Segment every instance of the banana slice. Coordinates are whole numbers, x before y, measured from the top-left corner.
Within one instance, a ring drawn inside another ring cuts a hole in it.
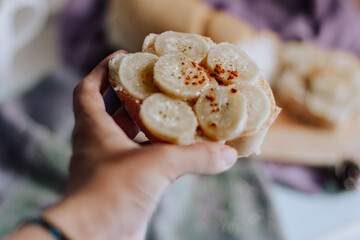
[[[108,64],[109,74],[109,81],[111,85],[114,89],[115,91],[119,90],[123,90],[123,88],[121,84],[120,83],[119,74],[119,70],[122,60],[128,55],[123,53],[119,53],[115,55],[113,59],[110,60]]]
[[[247,118],[247,107],[246,109],[247,102],[245,98],[237,89],[229,87],[221,87],[217,88],[210,88],[203,92],[194,107],[195,112],[198,118],[199,124],[201,128],[207,136],[214,140],[229,140],[239,136],[244,129]]]
[[[157,36],[155,43],[155,49],[158,56],[162,56],[168,54],[180,53],[184,54],[194,61],[200,62],[204,59],[211,45],[208,39],[204,39],[204,38],[196,34],[186,33],[182,33],[167,31]]]
[[[157,91],[157,90],[153,83],[153,71],[155,63],[158,61],[158,57],[156,55],[149,53],[135,53],[126,55],[122,60],[120,64],[119,75],[119,80],[121,85],[126,91],[129,95],[139,100],[143,100],[149,96]]]
[[[156,54],[155,46],[155,42],[158,35],[159,34],[150,33],[144,40],[142,47],[142,52],[148,52],[154,54]]]
[[[210,49],[207,59],[207,64],[209,68],[213,73],[216,77],[218,81],[223,83],[227,85],[235,83],[240,81],[245,82],[253,82],[257,80],[259,75],[260,71],[256,63],[252,61],[250,57],[246,53],[235,46],[231,44],[227,43],[221,43]]]
[[[183,144],[188,144],[193,142],[196,131],[198,125],[196,117],[191,107],[186,103],[180,100],[174,99],[160,93],[156,93],[145,99],[141,106],[140,113],[140,117],[143,123],[152,134],[162,140],[174,143]]]
[[[259,129],[265,123],[269,117],[271,110],[271,103],[269,98],[266,92],[262,89],[256,85],[244,84],[239,86],[240,93],[246,98],[247,102],[247,119],[244,130],[246,132]]]
[[[191,59],[184,55],[169,54],[167,55],[161,56],[155,65],[154,70],[154,83],[160,90],[169,95],[178,98],[185,100],[190,100],[198,98],[201,93],[210,83],[210,81],[206,73],[202,67],[198,65],[196,61]]]

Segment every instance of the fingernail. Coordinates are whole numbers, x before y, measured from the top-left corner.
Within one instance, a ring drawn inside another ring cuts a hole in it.
[[[224,147],[223,154],[223,159],[226,166],[232,166],[237,160],[237,151],[235,149],[226,147],[225,149]]]

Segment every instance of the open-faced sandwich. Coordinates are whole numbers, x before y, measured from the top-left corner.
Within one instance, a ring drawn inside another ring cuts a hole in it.
[[[155,34],[148,35],[144,41],[142,52],[127,54],[118,54],[109,63],[109,82],[125,106],[129,114],[151,142],[165,142],[179,144],[189,144],[201,141],[218,141],[236,148],[239,156],[247,156],[253,153],[259,153],[261,144],[268,129],[274,121],[281,110],[276,106],[272,91],[256,63],[243,51],[234,45],[225,42],[216,44],[210,39],[196,34],[182,33],[168,31],[159,35]]]

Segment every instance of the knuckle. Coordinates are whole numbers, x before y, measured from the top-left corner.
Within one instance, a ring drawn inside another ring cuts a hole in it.
[[[221,151],[218,145],[216,144],[209,143],[205,143],[203,146],[204,146],[204,150],[207,156],[207,157],[217,159],[221,157]]]
[[[84,85],[84,81],[81,81],[80,83],[76,85],[73,91],[73,96],[76,97],[80,95],[81,95],[82,91],[83,93]]]
[[[168,145],[170,146],[165,145],[163,146],[159,146],[159,149],[156,150],[162,159],[170,159],[175,153],[176,155],[176,149],[172,146]]]
[[[222,156],[222,152],[218,145],[216,144],[209,143],[205,143],[203,146],[204,152],[205,152],[204,157],[207,158],[209,166],[211,169],[215,169],[218,168],[221,163]]]
[[[73,95],[74,97],[79,96],[85,92],[83,91],[86,91],[90,89],[91,85],[89,82],[88,77],[85,77],[83,80],[76,85],[73,91]]]
[[[164,146],[158,147],[160,148],[156,150],[159,155],[158,156],[158,160],[164,167],[164,173],[171,182],[174,181],[178,174],[180,170],[179,169],[179,164],[177,164],[176,159],[174,156],[176,156],[176,154],[179,154],[176,147],[172,146],[168,145],[170,146]]]

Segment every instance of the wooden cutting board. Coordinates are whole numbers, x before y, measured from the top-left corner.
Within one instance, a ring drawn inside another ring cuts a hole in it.
[[[260,156],[261,159],[285,163],[299,164],[313,166],[326,166],[333,165],[345,159],[351,159],[360,162],[360,126],[359,122],[351,124],[348,126],[335,130],[323,129],[301,123],[287,115],[283,110],[272,126],[271,126],[262,146],[262,153]]]

